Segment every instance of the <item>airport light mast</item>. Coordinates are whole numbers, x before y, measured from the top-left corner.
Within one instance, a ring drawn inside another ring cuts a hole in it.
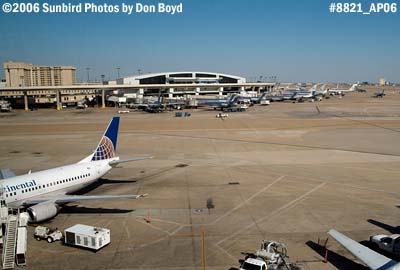
[[[89,83],[89,78],[90,80],[89,74],[90,68],[88,67],[86,68],[87,72],[87,83]]]
[[[121,78],[120,77],[120,67],[115,68],[117,69],[117,79]]]

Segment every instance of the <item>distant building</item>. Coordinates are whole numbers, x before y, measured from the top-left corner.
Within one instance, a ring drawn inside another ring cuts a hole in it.
[[[386,85],[386,80],[384,78],[380,78],[379,81],[379,85],[382,86]]]
[[[75,84],[76,72],[76,68],[72,66],[40,66],[22,62],[14,62],[10,61],[3,64],[6,81],[6,87],[18,87],[41,86],[54,86],[71,85]]]

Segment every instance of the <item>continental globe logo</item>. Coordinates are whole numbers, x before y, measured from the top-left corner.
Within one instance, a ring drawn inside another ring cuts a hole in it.
[[[104,136],[100,142],[98,147],[92,159],[92,161],[108,159],[114,157],[115,153],[114,151],[114,147],[112,142],[108,137]]]

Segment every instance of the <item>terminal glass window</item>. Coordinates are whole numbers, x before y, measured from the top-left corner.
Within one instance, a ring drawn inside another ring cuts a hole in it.
[[[176,73],[174,74],[170,74],[169,77],[192,77],[192,73]]]
[[[196,73],[196,77],[201,78],[216,78],[216,75],[214,74]]]
[[[238,81],[237,79],[229,77],[222,76],[220,82],[221,83],[237,83]]]
[[[166,82],[166,76],[164,75],[160,76],[156,76],[145,78],[139,80],[140,84],[165,84]]]

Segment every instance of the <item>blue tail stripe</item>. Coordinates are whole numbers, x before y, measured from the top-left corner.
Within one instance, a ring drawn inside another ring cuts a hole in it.
[[[111,121],[107,130],[105,134],[105,136],[109,138],[112,142],[113,143],[114,151],[116,151],[117,141],[119,125],[120,118],[118,117],[113,117],[112,121]]]
[[[118,133],[119,123],[120,118],[118,117],[113,117],[97,148],[92,158],[92,161],[108,159],[114,157],[116,150]]]

